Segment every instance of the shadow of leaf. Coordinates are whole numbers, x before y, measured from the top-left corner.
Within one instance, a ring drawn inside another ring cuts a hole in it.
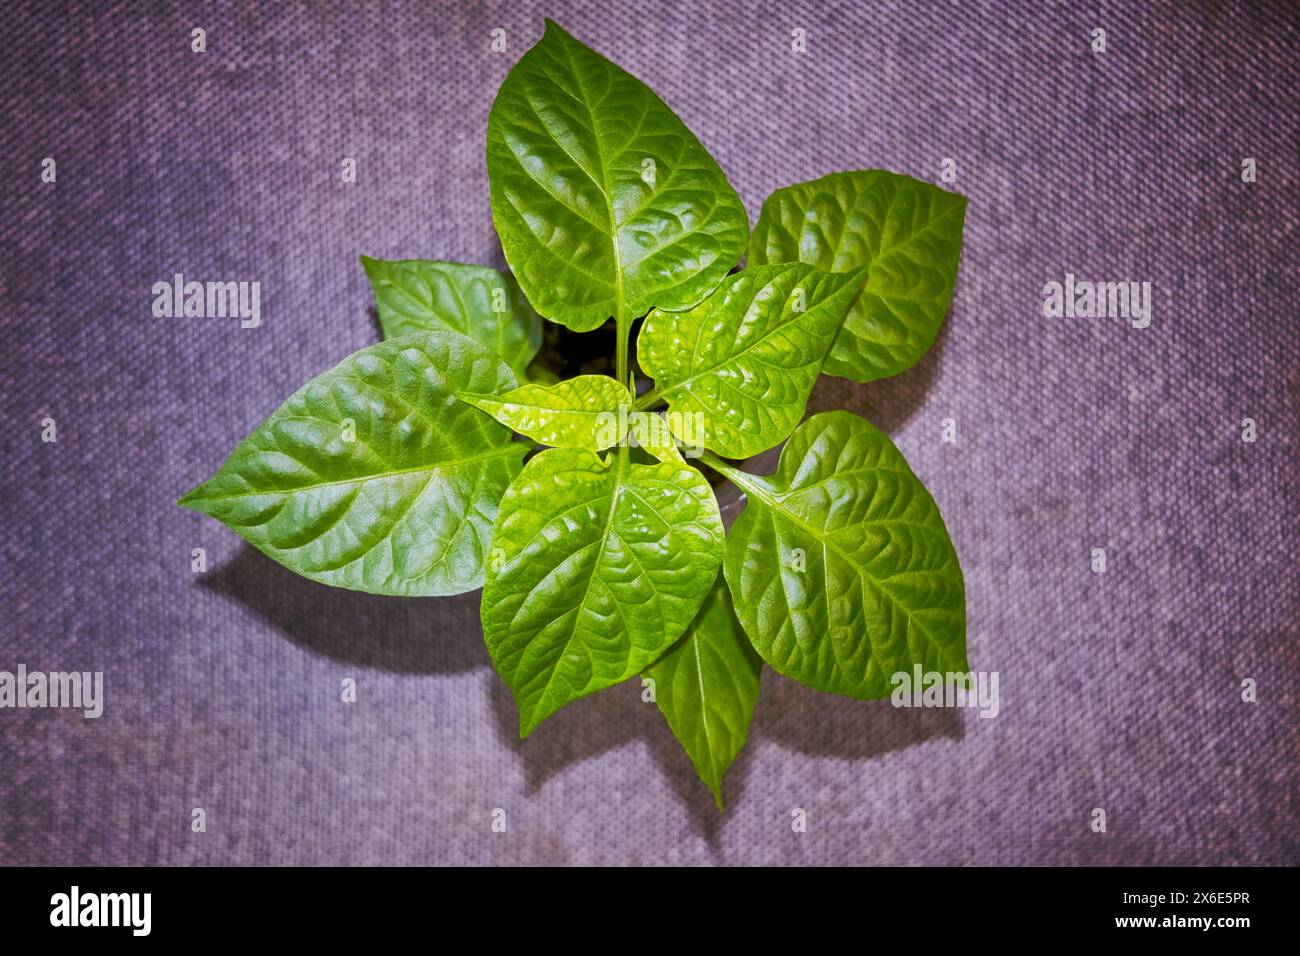
[[[478,610],[480,591],[449,598],[411,598],[389,597],[330,587],[302,578],[245,543],[235,557],[199,580],[200,586],[240,602],[269,622],[292,642],[315,653],[342,662],[399,673],[430,674],[461,672],[490,664],[481,635]]]
[[[865,418],[882,431],[892,436],[906,424],[923,403],[935,375],[948,339],[949,322],[945,321],[940,327],[933,345],[915,365],[898,375],[864,384],[855,383],[845,379],[823,376],[817,382],[808,405],[808,414],[839,409],[851,411]]]
[[[702,837],[711,841],[718,836],[723,817],[718,812],[708,788],[697,778],[695,770],[655,705],[641,700],[641,685],[639,677],[575,701],[545,720],[524,742],[518,739],[518,709],[505,683],[493,676],[489,689],[499,743],[516,751],[524,766],[526,791],[531,795],[539,792],[554,775],[565,769],[637,741],[642,742],[684,805],[688,807]],[[745,747],[727,777],[725,795],[729,804],[736,802],[744,787],[743,782],[751,748]]]
[[[498,742],[519,754],[524,767],[527,792],[534,794],[561,770],[641,740],[690,812],[700,836],[716,848],[722,821],[711,796],[655,706],[641,700],[639,678],[572,703],[544,722],[525,743],[518,739],[518,711],[508,688],[491,669],[479,622],[479,591],[450,598],[393,598],[333,588],[302,578],[245,544],[236,557],[199,581],[202,587],[241,602],[277,628],[289,641],[332,660],[399,673],[424,674],[457,673],[484,666]],[[755,741],[763,738],[808,755],[866,759],[939,737],[963,738],[961,716],[950,710],[902,710],[885,701],[861,702],[816,692],[767,670],[748,745],[727,774],[724,793],[728,806],[737,803],[746,788]],[[915,367],[895,377],[865,385],[823,377],[809,402],[809,414],[838,407],[858,411],[888,434],[903,426],[923,401],[948,335],[945,321],[932,348]],[[744,507],[734,488],[723,480],[716,489],[727,526]],[[775,468],[779,448],[746,462],[746,470],[766,475]],[[378,330],[377,311],[370,307],[368,317]]]
[[[711,795],[654,705],[642,701],[639,677],[574,702],[544,721],[525,742],[518,739],[518,709],[506,685],[493,675],[488,685],[499,743],[517,752],[524,766],[526,791],[535,795],[558,772],[640,740],[692,816],[698,834],[715,847],[725,818],[718,812]],[[865,759],[941,737],[960,740],[965,735],[959,714],[949,709],[915,710],[893,708],[888,701],[865,702],[819,693],[765,669],[762,690],[748,742],[726,776],[723,795],[728,806],[738,803],[747,788],[755,741],[768,738],[785,747],[816,756]]]
[[[765,673],[752,731],[783,746],[809,755],[857,759],[866,759],[903,749],[940,736],[960,741],[965,735],[960,713],[950,708],[919,709],[894,707],[889,700],[860,701],[813,690],[769,670]]]

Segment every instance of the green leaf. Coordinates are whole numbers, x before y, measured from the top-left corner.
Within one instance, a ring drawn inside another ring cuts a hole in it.
[[[590,49],[548,19],[544,37],[519,60],[501,86],[488,121],[487,158],[494,220],[508,263],[536,310],[578,332],[594,329],[611,316],[632,318],[653,308],[684,309],[704,299],[740,259],[748,237],[748,214],[720,168],[676,115],[640,81]]]
[[[699,777],[713,792],[719,811],[723,810],[722,779],[745,743],[759,691],[762,663],[736,619],[725,580],[719,575],[706,601],[680,641],[644,675],[655,681],[655,698],[672,731],[692,761]]]
[[[685,464],[684,460],[665,418],[652,412],[635,411],[630,414],[630,430],[638,447],[643,448],[655,458],[661,461]]]
[[[449,332],[428,332],[393,339],[360,351],[304,385],[233,451],[218,473],[180,499],[179,504],[217,518],[269,556],[306,577],[330,585],[375,593],[406,596],[455,594],[481,587],[496,506],[520,467],[525,448],[489,416],[455,399],[456,390],[505,391],[516,384],[510,369],[486,347],[465,336]]]
[[[549,386],[528,384],[499,396],[460,393],[460,398],[491,415],[504,425],[542,444],[555,447],[583,448],[598,452],[618,443],[626,432],[632,396],[616,379],[602,375],[583,375]]]
[[[541,452],[529,461],[500,504],[482,607],[483,634],[495,667],[511,689],[520,710],[521,736],[527,736],[543,719],[571,701],[634,676],[661,656],[685,630],[711,588],[723,555],[723,526],[713,491],[698,470],[668,463],[645,465],[629,462],[622,453],[611,453],[606,461],[588,450],[556,449]]]
[[[772,668],[813,688],[861,699],[883,698],[891,692],[890,676],[920,663],[925,671],[966,673],[964,586],[960,566],[937,505],[888,438],[864,420],[844,411],[816,414],[796,430],[783,449],[777,470],[770,478],[752,477],[720,463],[718,467],[747,494],[747,506],[732,526],[723,567],[740,620],[759,654]]]
[[[879,170],[844,172],[777,190],[764,203],[750,244],[748,265],[800,261],[834,273],[867,266],[868,277],[826,361],[824,372],[863,383],[896,374],[912,366],[930,348],[950,306],[961,248],[967,199],[912,178]]]
[[[429,260],[384,261],[362,256],[361,260],[374,291],[379,320],[386,339],[424,331],[450,331],[465,334],[487,346],[508,363],[518,379],[525,379],[527,367],[539,350],[542,337],[542,318],[532,309],[512,276],[487,267]]]
[[[772,447],[788,436],[803,416],[807,400],[863,275],[862,271],[832,275],[801,264],[780,264],[747,269],[728,278],[714,295],[692,309],[678,313],[652,312],[642,326],[637,345],[640,366],[655,379],[657,396],[670,404],[670,424],[699,423],[692,428],[708,447],[728,458],[745,458]]]

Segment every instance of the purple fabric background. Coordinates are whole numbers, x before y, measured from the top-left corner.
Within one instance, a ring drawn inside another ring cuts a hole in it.
[[[98,722],[62,711],[0,711],[0,863],[738,863],[1183,864],[1300,862],[1297,816],[1297,442],[1300,340],[1296,290],[1300,17],[1289,4],[1119,5],[627,4],[548,2],[310,6],[11,5],[0,20],[4,54],[2,270],[0,668],[104,670],[107,704]],[[302,381],[378,338],[359,254],[498,263],[482,152],[486,117],[500,79],[541,31],[546,14],[644,79],[678,111],[726,169],[753,217],[772,188],[839,169],[885,167],[933,181],[949,156],[971,205],[955,302],[941,342],[914,371],[865,388],[824,380],[813,406],[852,408],[890,432],[942,506],[966,572],[972,666],[1001,672],[1002,715],[905,711],[822,696],[767,672],[749,746],[730,775],[723,818],[635,681],[569,706],[520,746],[514,707],[481,646],[476,598],[401,601],[335,591],[297,579],[217,524],[172,504]],[[1065,275],[1154,282],[1155,321],[1142,331],[1111,320],[1045,320],[1041,288]],[[241,332],[231,320],[153,319],[150,285],[179,271],[192,278],[261,281],[263,327]],[[1109,573],[1090,572],[1090,548],[1108,549]],[[57,185],[38,182],[44,156],[58,159]],[[191,573],[191,548],[208,549],[211,571]],[[358,159],[358,183],[339,182],[342,157]],[[190,833],[191,807],[207,809],[208,833]],[[358,680],[359,702],[339,703],[342,678]],[[1109,833],[1089,832],[1091,808],[1107,810]],[[1107,54],[1088,51],[1094,26],[1108,30]],[[40,443],[40,420],[57,419],[58,443]],[[208,30],[208,53],[189,52],[194,26]],[[808,832],[791,833],[790,808],[808,811]],[[807,29],[808,54],[790,53],[794,27]],[[1239,440],[1242,417],[1258,422],[1257,444]],[[494,807],[508,810],[508,833],[490,832]],[[1258,159],[1258,183],[1240,181],[1245,156]],[[947,417],[959,424],[956,446],[938,442]],[[508,31],[508,53],[489,52],[495,27]],[[1240,701],[1245,676],[1258,681],[1258,704]]]

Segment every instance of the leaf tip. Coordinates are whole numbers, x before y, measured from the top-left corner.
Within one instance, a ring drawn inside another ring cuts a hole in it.
[[[494,400],[494,396],[486,395],[465,391],[456,391],[455,398],[459,401],[486,413],[491,414],[490,410],[484,407],[484,403]]]
[[[201,493],[206,483],[202,483],[186,492],[176,499],[175,504],[180,507],[192,510],[200,510],[196,505],[201,496]]]
[[[543,701],[538,701],[530,707],[511,684],[507,682],[509,688],[519,710],[519,732],[521,741],[526,740],[537,728],[554,710],[548,709]]]
[[[865,266],[860,266],[845,273],[846,277],[846,285],[851,286],[860,286],[866,283],[869,269]]]
[[[722,795],[720,783],[716,787],[712,784],[709,784],[710,789],[713,793],[716,807],[720,815],[725,815],[725,809]]]
[[[544,18],[544,27],[543,40],[555,38],[563,42],[581,43],[573,35],[557,22],[549,18]]]

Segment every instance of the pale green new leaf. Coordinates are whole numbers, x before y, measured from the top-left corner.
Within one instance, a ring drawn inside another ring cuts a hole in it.
[[[519,468],[526,448],[487,415],[455,399],[457,390],[506,391],[515,385],[514,375],[499,357],[471,338],[453,332],[427,332],[389,340],[356,353],[298,390],[233,451],[217,473],[180,499],[179,504],[217,518],[269,556],[306,577],[330,585],[394,596],[447,595],[472,590],[482,585],[492,525],[500,499]]]
[[[618,443],[626,432],[632,397],[628,390],[613,378],[601,375],[582,375],[551,386],[528,384],[499,396],[460,393],[459,398],[486,412],[511,429],[547,446],[585,449],[599,451]]]
[[[654,308],[685,309],[704,299],[740,259],[748,237],[748,219],[741,202],[718,165],[676,115],[640,81],[590,49],[548,19],[544,37],[521,58],[503,82],[488,119],[487,158],[494,221],[508,262],[530,301],[541,314],[576,331],[595,329],[611,316],[634,318]]]
[[[654,680],[656,703],[693,764],[699,777],[713,792],[719,811],[723,810],[722,779],[745,743],[759,691],[762,663],[736,619],[726,584],[721,573],[700,610],[679,642],[644,675]]]
[[[630,417],[630,431],[637,446],[644,449],[658,460],[685,464],[684,460],[665,418],[653,412],[633,411]]]
[[[950,306],[960,254],[967,201],[964,197],[911,178],[879,169],[834,174],[777,190],[764,203],[750,243],[748,264],[800,261],[834,273],[868,267],[867,281],[850,311],[825,363],[824,372],[864,383],[909,369],[931,346]]]
[[[795,431],[782,451],[776,473],[767,478],[746,475],[724,465],[718,465],[747,494],[747,506],[734,523],[728,539],[724,569],[739,619],[760,655],[775,670],[816,689],[863,699],[885,697],[892,691],[891,676],[921,663],[923,671],[966,673],[964,584],[958,559],[935,502],[888,438],[860,417],[839,411],[815,415]]]
[[[615,452],[605,460],[590,451],[552,448],[531,458],[502,501],[494,531],[493,550],[482,602],[483,634],[495,668],[511,689],[519,707],[521,736],[527,736],[544,718],[571,701],[634,676],[661,656],[686,629],[716,579],[723,551],[723,525],[712,489],[696,469],[669,463],[640,465]]]
[[[519,380],[527,379],[526,370],[541,346],[542,318],[532,309],[513,277],[488,267],[430,260],[379,260],[362,256],[361,261],[372,285],[381,327],[386,339],[423,331],[451,331],[466,334],[487,346],[508,363]]]
[[[727,278],[713,296],[691,309],[680,313],[652,312],[643,325],[637,341],[638,361],[645,372],[655,379],[656,392],[670,407],[669,421],[676,429],[688,424],[702,436],[705,445],[727,458],[744,458],[773,447],[789,435],[804,415],[807,399],[863,276],[862,270],[832,275],[799,263],[751,267]],[[677,436],[689,442],[693,438],[679,432]]]

